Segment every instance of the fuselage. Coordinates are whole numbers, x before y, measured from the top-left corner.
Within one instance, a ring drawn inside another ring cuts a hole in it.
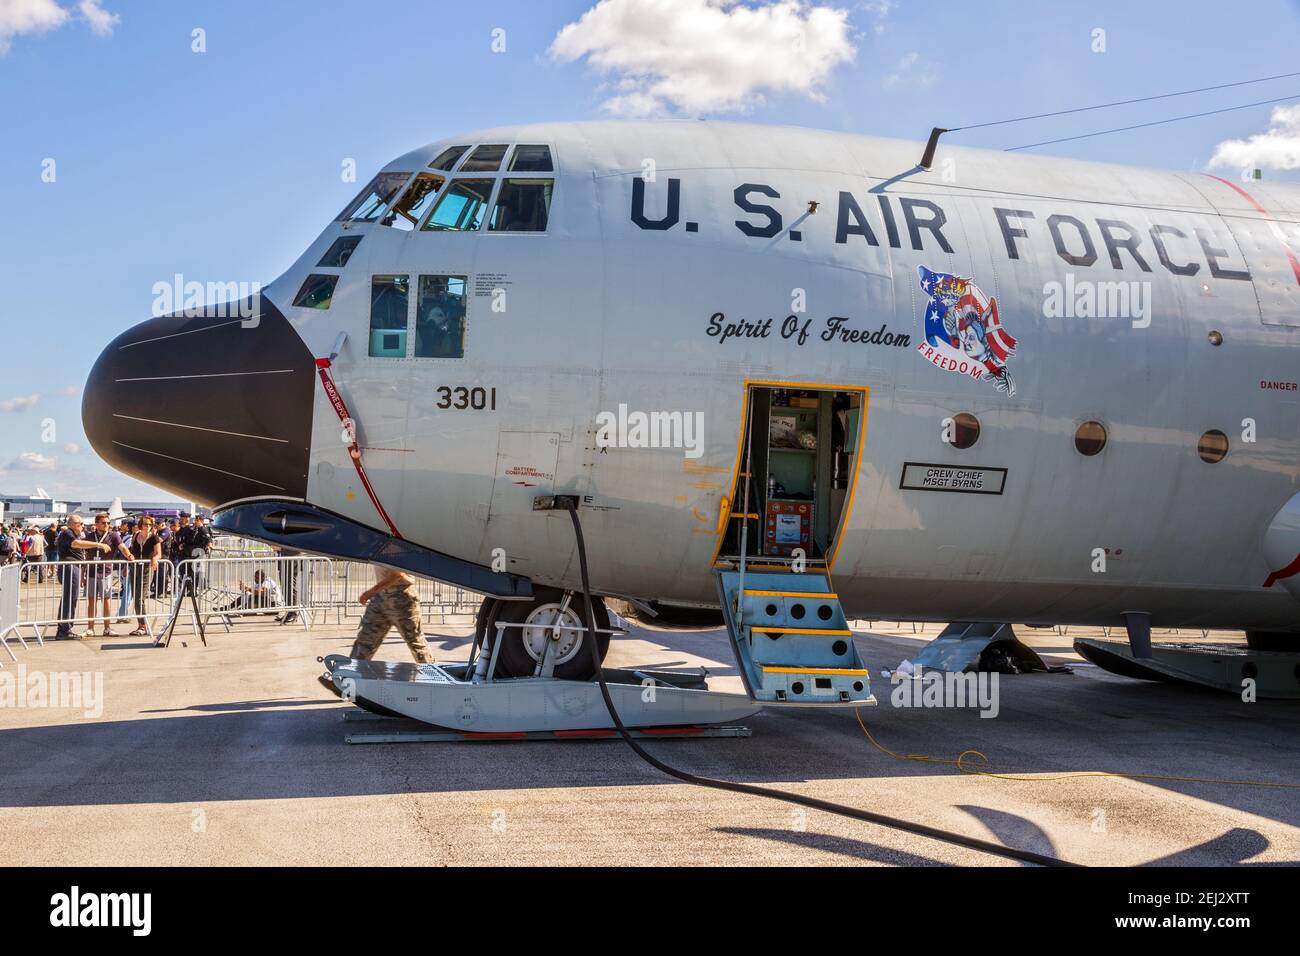
[[[554,170],[526,174],[553,187],[544,231],[399,229],[382,221],[335,221],[263,295],[317,360],[325,356],[349,424],[312,368],[284,365],[285,409],[232,388],[228,405],[203,403],[204,430],[273,438],[289,416],[302,435],[257,450],[258,462],[290,461],[289,478],[258,479],[236,445],[211,460],[191,430],[181,458],[226,475],[217,485],[157,470],[167,427],[127,440],[87,425],[94,446],[118,467],[212,506],[264,496],[295,499],[463,560],[567,588],[578,582],[568,517],[532,511],[537,494],[579,495],[594,589],[609,594],[702,605],[717,601],[711,573],[736,475],[747,383],[866,388],[861,450],[830,568],[841,601],[852,614],[881,618],[1113,624],[1124,611],[1147,611],[1156,625],[1287,628],[1297,623],[1296,598],[1282,585],[1268,587],[1264,541],[1275,518],[1296,494],[1300,412],[1300,268],[1294,257],[1300,190],[1290,187],[941,146],[932,169],[918,169],[919,145],[825,132],[706,122],[553,124],[485,130],[415,149],[383,170],[415,177],[452,146],[547,145]],[[376,277],[410,277],[403,305],[415,323],[420,276],[464,290],[463,357],[417,357],[414,340],[373,356]],[[993,300],[1011,354],[989,358],[957,318],[936,346],[925,271],[976,285],[976,315]],[[598,439],[602,413],[696,413],[702,428],[692,448],[613,445]],[[999,495],[919,488],[903,476],[907,463],[1005,470]],[[294,304],[311,275],[337,276],[327,309]],[[956,449],[944,430],[962,412],[979,420],[978,442]],[[440,191],[459,178],[478,178],[499,192],[513,173],[440,171]],[[1101,453],[1081,455],[1074,436],[1085,421],[1104,426]],[[340,237],[362,237],[343,267],[318,265]],[[244,357],[275,373],[279,331]],[[1226,436],[1227,456],[1208,462],[1197,449],[1211,430]],[[997,388],[997,366],[1015,383]]]

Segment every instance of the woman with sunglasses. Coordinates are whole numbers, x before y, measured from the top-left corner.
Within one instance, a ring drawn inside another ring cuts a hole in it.
[[[134,605],[138,624],[137,629],[131,632],[131,636],[142,636],[148,634],[146,618],[146,603],[149,593],[150,585],[161,557],[161,540],[155,532],[153,517],[145,516],[140,519],[139,525],[129,547],[132,557],[131,573]]]

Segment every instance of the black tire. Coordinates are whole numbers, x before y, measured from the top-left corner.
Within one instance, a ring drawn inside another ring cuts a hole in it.
[[[1246,631],[1246,637],[1248,649],[1260,651],[1295,652],[1300,650],[1300,632]]]
[[[497,677],[526,677],[532,675],[538,663],[525,645],[525,628],[510,627],[505,630],[496,673]],[[563,593],[553,588],[538,588],[530,601],[501,601],[491,622],[493,629],[490,639],[495,640],[495,623],[522,624],[542,609],[563,603]],[[586,680],[592,678],[595,672],[590,660],[590,651],[586,644],[586,634],[581,634],[572,653],[554,667],[553,676],[560,679],[573,680]],[[609,617],[602,599],[593,595],[593,610],[596,628],[605,630],[609,629]],[[579,624],[583,620],[585,602],[581,594],[575,593],[570,602],[570,611]],[[610,634],[601,632],[597,636],[597,651],[602,664],[608,651]]]
[[[499,599],[484,596],[476,613],[475,626],[475,634],[482,647],[486,644],[485,637],[490,633],[489,628],[501,603]]]

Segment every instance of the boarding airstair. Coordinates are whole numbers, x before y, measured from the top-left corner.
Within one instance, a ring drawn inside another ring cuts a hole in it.
[[[789,571],[748,571],[742,566],[737,570],[716,570],[718,591],[727,629],[747,692],[754,700],[769,705],[824,706],[874,704],[867,671],[857,651],[845,614],[825,569],[809,569],[801,573]]]

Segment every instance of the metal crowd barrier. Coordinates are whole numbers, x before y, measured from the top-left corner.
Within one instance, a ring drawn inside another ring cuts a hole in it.
[[[280,557],[269,555],[186,559],[177,566],[177,582],[191,581],[199,617],[205,626],[213,619],[219,620],[229,630],[233,618],[274,617],[296,612],[303,626],[310,627],[313,613],[322,606],[328,607],[331,559],[311,556]],[[179,614],[194,618],[194,609],[184,598]],[[198,621],[190,621],[197,628]]]
[[[0,567],[0,644],[11,660],[17,660],[8,643],[9,634],[14,634],[25,649],[26,645],[17,628],[19,617],[19,595],[21,584],[21,566],[15,564]],[[5,666],[0,659],[0,667]]]
[[[231,535],[219,534],[213,538],[211,550],[208,556],[213,558],[236,557],[255,557],[274,558],[277,553],[268,545],[251,540]]]
[[[448,618],[474,618],[483,597],[481,593],[460,588],[423,578],[415,577],[416,587],[420,600],[422,617],[426,623],[448,624]],[[328,603],[333,608],[335,623],[347,623],[362,616],[365,607],[358,602],[359,596],[376,583],[374,566],[366,562],[341,561],[334,563],[332,583]]]
[[[136,614],[132,568],[138,572],[143,562],[116,560],[13,564],[0,567],[0,646],[11,659],[16,659],[8,641],[12,637],[26,648],[25,630],[42,645],[49,629],[66,623],[79,633],[94,620],[103,621],[101,597],[96,596],[93,610],[87,596],[88,583],[93,580],[95,593],[110,596],[109,626],[124,634],[119,622],[126,620],[130,632],[142,616],[150,638],[176,611],[178,625],[185,621],[194,633],[216,620],[229,631],[235,619],[268,619],[294,612],[305,628],[318,621],[332,620],[336,623],[355,623],[365,611],[357,597],[376,582],[373,566],[366,562],[340,561],[310,556],[239,555],[188,559],[177,564],[161,559],[142,602],[143,614]],[[471,623],[483,595],[427,579],[415,578],[425,624]],[[192,583],[194,602],[178,592],[187,575]],[[275,584],[273,589],[258,589],[258,572]],[[67,590],[75,594],[75,605],[69,614]],[[64,579],[76,579],[65,588]]]
[[[154,620],[170,615],[169,593],[173,590],[173,565],[160,559],[154,571],[146,576],[148,561],[100,560],[60,561],[42,565],[35,563],[5,567],[3,572],[19,571],[16,617],[13,628],[23,646],[22,629],[30,627],[39,644],[45,643],[42,629],[66,624],[75,629],[95,621],[103,622],[101,594],[107,594],[109,602],[108,627],[124,622],[133,630],[142,619],[146,632],[152,637]],[[136,584],[144,584],[144,595],[137,608],[135,594]]]

